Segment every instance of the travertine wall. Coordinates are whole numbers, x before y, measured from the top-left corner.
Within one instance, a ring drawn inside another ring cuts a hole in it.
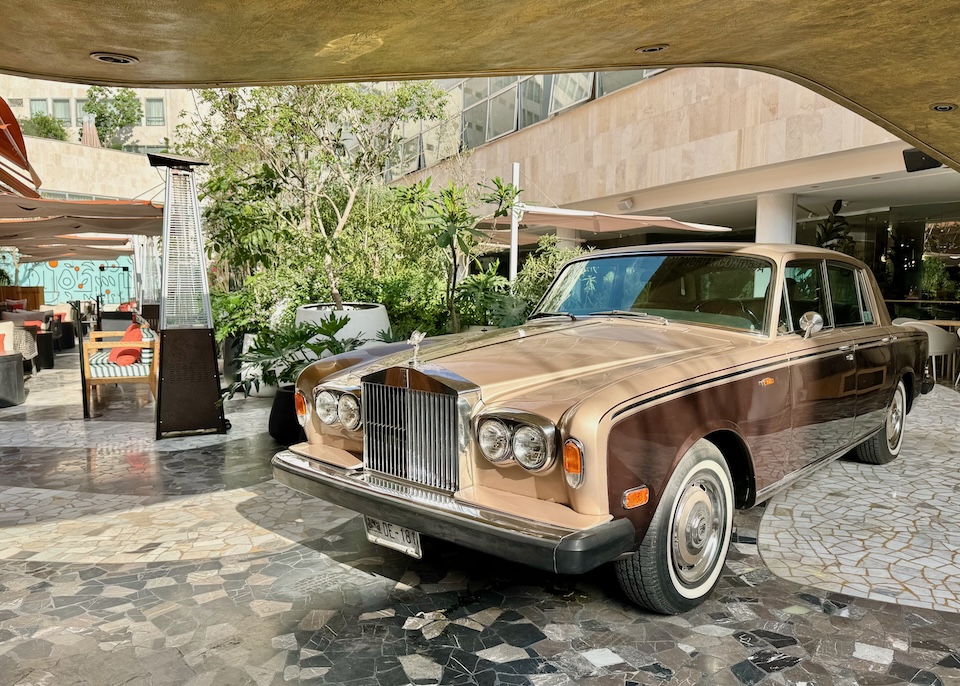
[[[158,191],[157,202],[163,202],[163,178],[148,164],[147,157],[143,155],[81,145],[77,143],[30,137],[25,137],[28,156],[42,182],[41,191],[59,191],[120,198],[140,197],[148,200]]]
[[[657,187],[896,141],[895,137],[852,112],[787,80],[753,71],[723,68],[675,69],[561,114],[471,151],[466,162],[478,180],[498,175],[509,179],[511,162],[520,162],[526,201],[568,206],[593,199],[638,192]],[[434,187],[448,183],[450,161],[407,178],[434,177]]]

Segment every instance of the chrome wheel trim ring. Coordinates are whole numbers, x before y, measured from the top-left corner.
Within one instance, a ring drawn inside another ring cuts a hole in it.
[[[690,588],[699,584],[715,569],[724,546],[724,538],[727,516],[724,489],[717,476],[711,472],[704,471],[696,475],[685,487],[674,510],[671,533],[671,562],[676,579]]]
[[[893,398],[887,412],[886,425],[885,429],[888,449],[894,454],[898,452],[903,434],[905,414],[905,395],[902,383],[896,387]]]

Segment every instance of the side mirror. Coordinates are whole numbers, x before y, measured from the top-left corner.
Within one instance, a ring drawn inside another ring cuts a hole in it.
[[[819,332],[824,327],[824,321],[822,317],[819,313],[812,311],[808,311],[801,316],[799,322],[800,327],[804,332],[804,339],[808,339],[815,333]]]

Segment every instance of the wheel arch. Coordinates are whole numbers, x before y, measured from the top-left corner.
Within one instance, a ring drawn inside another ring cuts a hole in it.
[[[755,476],[752,458],[744,440],[737,432],[727,429],[719,429],[707,434],[703,437],[718,448],[726,461],[734,482],[735,496],[735,506],[739,509],[747,508],[754,504],[756,493]]]

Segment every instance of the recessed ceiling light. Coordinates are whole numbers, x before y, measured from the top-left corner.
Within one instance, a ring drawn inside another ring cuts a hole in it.
[[[668,48],[670,46],[667,44],[655,44],[653,45],[643,46],[636,49],[637,52],[647,54],[660,52]]]
[[[138,58],[132,56],[115,53],[105,52],[95,52],[90,54],[91,59],[110,64],[117,64],[122,65],[138,63],[139,62]]]
[[[810,188],[813,189],[818,189],[819,187],[819,185],[811,185]]]
[[[930,109],[935,112],[942,113],[951,112],[957,109],[957,104],[951,103],[942,102],[940,103],[935,103],[930,105]]]
[[[881,176],[872,176],[871,179],[873,180],[877,180],[881,179]]]

